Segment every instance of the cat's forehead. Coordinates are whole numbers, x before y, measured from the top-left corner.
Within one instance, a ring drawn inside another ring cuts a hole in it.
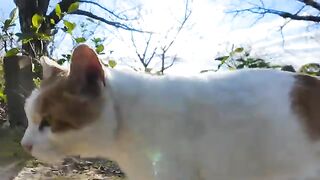
[[[84,96],[80,94],[76,94],[72,93],[72,88],[70,84],[66,78],[62,78],[51,81],[51,83],[44,81],[40,88],[33,91],[29,98],[26,101],[25,108],[29,122],[29,123],[38,124],[39,125],[44,118],[49,118],[52,130],[59,132],[68,130],[73,129],[78,129],[83,127],[90,123],[95,121],[99,116],[100,111],[99,111],[101,104],[101,98],[91,99]]]
[[[61,79],[58,81],[56,78],[55,80],[51,80],[51,84],[49,80],[43,80],[40,87],[33,90],[30,96],[26,99],[25,106],[25,111],[27,115],[29,121],[31,121],[35,124],[39,124],[41,121],[41,116],[46,113],[46,109],[50,110],[49,109],[48,107],[44,107],[44,105],[51,102],[51,103],[55,102],[64,101],[61,99],[56,99],[59,94],[63,93],[63,84]]]

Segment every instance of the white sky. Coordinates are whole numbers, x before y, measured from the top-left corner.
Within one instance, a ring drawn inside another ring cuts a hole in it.
[[[194,0],[191,4],[192,10],[192,14],[187,24],[187,28],[180,33],[176,42],[170,50],[169,54],[178,56],[183,59],[183,63],[179,63],[167,72],[175,73],[198,72],[202,70],[214,65],[214,58],[218,55],[230,50],[231,45],[250,47],[253,53],[259,56],[272,58],[277,63],[288,63],[297,66],[310,62],[320,62],[320,34],[315,27],[307,29],[308,24],[304,22],[291,22],[284,28],[285,42],[285,46],[282,46],[283,42],[278,28],[284,23],[283,19],[276,16],[268,16],[257,23],[252,25],[256,17],[249,14],[246,16],[240,16],[234,19],[231,14],[226,14],[227,9],[228,10],[247,6],[246,2],[258,2],[258,0]],[[113,1],[100,0],[99,2],[107,7],[118,9],[128,9],[135,6],[141,5],[141,16],[142,18],[136,26],[145,30],[156,32],[155,41],[163,45],[163,35],[182,18],[184,11],[184,0],[135,0]],[[130,38],[130,33],[123,31],[111,31],[115,34],[109,34],[111,33],[103,26],[98,28],[97,34],[108,37],[106,44],[106,49],[114,51],[113,56],[114,59],[123,59],[127,62],[136,57]],[[294,0],[265,0],[265,6],[291,11],[301,5]],[[71,38],[66,37],[55,53],[57,55],[66,50],[72,48]],[[145,44],[143,40],[143,35],[134,35],[138,46],[141,50]],[[13,5],[8,2],[8,7],[0,6],[0,17]],[[95,14],[102,12],[94,10]]]

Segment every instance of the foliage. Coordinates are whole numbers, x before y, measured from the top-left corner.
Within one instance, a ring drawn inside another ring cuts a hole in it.
[[[216,61],[220,61],[216,71],[220,70],[221,68],[225,67],[231,70],[247,68],[271,68],[275,69],[277,68],[281,68],[281,66],[272,64],[261,58],[254,57],[251,55],[249,50],[244,50],[246,49],[242,47],[238,47],[236,48],[232,47],[231,52],[230,52],[226,55],[215,58]],[[208,71],[209,70],[205,70],[204,72]]]
[[[79,34],[75,35],[71,32],[74,31],[74,27],[70,32],[66,32],[68,33],[72,36],[73,42],[75,46],[82,43],[87,43],[89,42],[93,44],[95,50],[98,55],[104,55],[105,53],[105,47],[103,43],[105,42],[106,38],[100,37],[96,37],[93,30],[88,30],[88,24],[83,22],[84,23],[81,23],[79,27],[80,35]],[[70,62],[71,58],[71,52],[69,53],[60,55],[62,56],[57,62],[60,64],[62,64],[66,62]],[[117,64],[115,60],[109,60],[107,64],[103,64],[108,67],[114,68]]]
[[[13,28],[16,26],[15,21],[16,21],[18,16],[18,12],[17,8],[16,8],[11,11],[11,12],[8,18],[2,23],[0,27],[1,30],[0,35],[0,39],[1,45],[0,50],[4,50],[5,54],[4,57],[14,56],[15,55],[20,51],[19,48],[15,47],[16,45],[14,38],[14,33]],[[5,92],[5,83],[4,76],[3,61],[3,57],[0,57],[0,101],[3,102],[7,102],[7,98]]]
[[[304,74],[306,74],[314,76],[320,76],[320,64],[316,63],[311,63],[303,65],[297,72],[292,65],[278,65],[272,64],[261,58],[254,57],[249,53],[251,52],[242,47],[238,47],[236,48],[232,47],[232,50],[226,55],[215,58],[216,61],[220,61],[220,65],[219,63],[217,70],[204,70],[200,72],[202,73],[210,71],[217,71],[224,67],[228,68],[230,70],[249,68],[266,68],[279,69],[285,71],[296,72]]]
[[[40,87],[41,79],[38,77],[34,78],[33,77],[33,81],[36,87]]]
[[[17,8],[16,8],[12,10],[8,18],[4,21],[0,27],[1,30],[0,35],[0,42],[2,43],[0,47],[0,50],[4,49],[5,53],[6,52],[5,56],[11,56],[16,54],[20,51],[18,50],[20,49],[14,48],[15,44],[13,28],[16,26],[15,22],[18,16],[17,13]]]
[[[7,98],[5,92],[5,82],[4,77],[3,62],[3,58],[0,58],[0,101],[3,102],[7,102]]]
[[[310,64],[306,64],[302,66],[299,70],[299,72],[315,76],[320,76],[320,64],[314,63],[308,63]]]
[[[44,23],[48,21],[47,17],[43,16],[39,14],[34,14],[31,19],[32,25],[30,33],[14,33],[14,28],[16,27],[16,23],[18,16],[18,9],[14,8],[7,19],[2,23],[1,27],[0,42],[2,42],[0,49],[5,51],[4,57],[14,56],[23,51],[21,48],[21,44],[26,44],[34,40],[39,40],[44,41],[51,42],[54,35],[54,33],[46,34],[40,31]],[[79,24],[80,31],[83,36],[76,37],[73,32],[75,31],[76,27],[76,23],[67,20],[63,20],[63,27],[58,27],[57,25],[56,31],[60,29],[66,33],[70,34],[73,38],[74,44],[75,45],[89,41],[93,43],[97,54],[104,54],[105,48],[103,44],[105,38],[97,37],[91,37],[95,32],[90,32],[88,36],[85,36],[87,29],[87,25],[83,24]],[[62,12],[59,4],[56,5],[55,10],[56,15],[61,18],[67,14],[76,11],[79,7],[79,2],[70,5],[67,12]],[[3,71],[2,60],[1,58],[0,67],[0,101],[6,101],[6,96],[4,92],[4,84]],[[56,61],[60,64],[62,64],[67,61],[70,61],[71,57],[71,53],[66,54],[62,54],[62,58]],[[33,71],[36,73],[41,70],[40,65],[36,60]],[[113,68],[117,64],[114,60],[110,60],[106,65]],[[36,76],[33,80],[35,85],[39,86],[40,82],[40,78]],[[55,23],[53,19],[49,19],[50,23],[53,24]],[[40,54],[37,56],[41,56]]]

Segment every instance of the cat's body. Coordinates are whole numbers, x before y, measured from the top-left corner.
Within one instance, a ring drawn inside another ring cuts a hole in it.
[[[130,180],[288,180],[293,177],[300,178],[311,175],[318,169],[318,153],[320,149],[317,143],[319,126],[315,120],[320,117],[310,105],[317,105],[316,100],[320,105],[320,83],[316,78],[270,70],[247,70],[224,73],[213,73],[191,77],[151,76],[134,73],[126,73],[115,70],[106,70],[106,80],[100,73],[101,69],[93,63],[94,56],[88,48],[82,44],[74,54],[69,77],[57,69],[50,70],[50,66],[58,68],[55,64],[44,64],[48,72],[47,80],[51,82],[34,91],[26,103],[26,111],[29,121],[29,126],[22,141],[23,145],[33,145],[31,152],[37,158],[51,162],[57,158],[61,159],[67,155],[102,156],[117,161]],[[43,126],[43,118],[50,116],[49,125]],[[95,84],[80,81],[93,80]]]

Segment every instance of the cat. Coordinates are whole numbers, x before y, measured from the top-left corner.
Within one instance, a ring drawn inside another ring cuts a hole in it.
[[[41,85],[26,99],[25,110],[28,120],[28,125],[21,143],[23,147],[39,160],[50,163],[58,163],[68,156],[79,155],[83,157],[104,157],[116,161],[130,180],[288,180],[292,178],[302,178],[316,174],[318,167],[318,160],[320,132],[320,80],[310,76],[274,70],[241,70],[226,72],[207,73],[185,77],[181,76],[153,76],[135,72],[127,72],[103,67],[94,51],[88,45],[82,44],[74,48],[69,69],[65,69],[47,57],[42,57],[43,79]]]

